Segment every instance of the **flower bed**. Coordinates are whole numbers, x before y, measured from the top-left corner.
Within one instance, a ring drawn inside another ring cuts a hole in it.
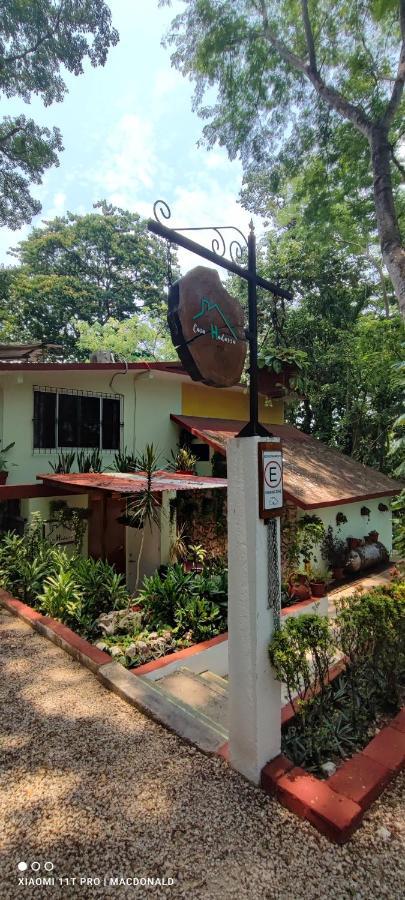
[[[37,516],[22,538],[12,533],[5,535],[0,543],[0,586],[36,610],[72,628],[77,635],[92,641],[98,650],[105,652],[127,667],[134,667],[189,647],[194,644],[211,638],[226,631],[227,595],[227,571],[213,562],[201,572],[185,572],[180,565],[170,566],[144,580],[136,598],[130,596],[120,575],[107,562],[82,557],[77,546],[72,555],[44,540],[41,520]]]

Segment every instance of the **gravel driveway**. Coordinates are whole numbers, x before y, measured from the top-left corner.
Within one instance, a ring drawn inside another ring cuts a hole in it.
[[[278,900],[368,898],[403,898],[405,880],[405,849],[404,778],[403,774],[375,805],[350,843],[338,848],[242,779],[219,759],[209,759],[142,715],[102,687],[94,676],[55,646],[33,632],[25,623],[0,610],[0,741],[0,900],[14,900],[18,897],[49,898],[170,897],[190,900],[274,898]],[[109,878],[135,879],[144,877],[174,879],[174,886],[109,885]],[[54,884],[25,885],[26,878],[54,878]],[[37,873],[30,868],[32,862],[42,865]],[[94,880],[80,886],[80,878]],[[18,862],[29,866],[19,872]],[[70,881],[59,885],[59,877]]]

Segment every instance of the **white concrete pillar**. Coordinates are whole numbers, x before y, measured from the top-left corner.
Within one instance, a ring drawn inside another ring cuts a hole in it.
[[[263,438],[248,437],[229,440],[227,447],[228,496],[228,557],[229,579],[228,603],[230,723],[229,728],[229,752],[231,764],[253,783],[258,784],[262,767],[280,752],[281,726],[281,686],[274,678],[268,655],[268,645],[273,633],[275,624],[273,610],[268,606],[267,526],[259,517],[258,466],[258,444]]]

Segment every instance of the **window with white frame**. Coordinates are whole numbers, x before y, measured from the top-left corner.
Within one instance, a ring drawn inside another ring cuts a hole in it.
[[[123,396],[118,394],[96,394],[92,392],[34,386],[33,444],[34,450],[53,450],[65,448],[96,448],[107,451],[114,451],[120,449],[121,443]]]

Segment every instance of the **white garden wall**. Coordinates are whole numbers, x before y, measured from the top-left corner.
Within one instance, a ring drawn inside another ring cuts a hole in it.
[[[308,514],[318,515],[326,529],[331,525],[336,536],[344,540],[348,537],[362,538],[371,531],[375,529],[379,534],[379,539],[391,555],[392,549],[392,515],[390,505],[391,496],[362,500],[358,502],[342,504],[330,507],[299,511],[299,517]],[[318,552],[315,565],[326,571],[327,565]],[[336,517],[340,511],[347,517],[347,522],[337,526]],[[370,508],[370,517],[362,516],[361,511],[362,507]],[[381,502],[389,507],[388,511],[382,512],[377,508]]]

